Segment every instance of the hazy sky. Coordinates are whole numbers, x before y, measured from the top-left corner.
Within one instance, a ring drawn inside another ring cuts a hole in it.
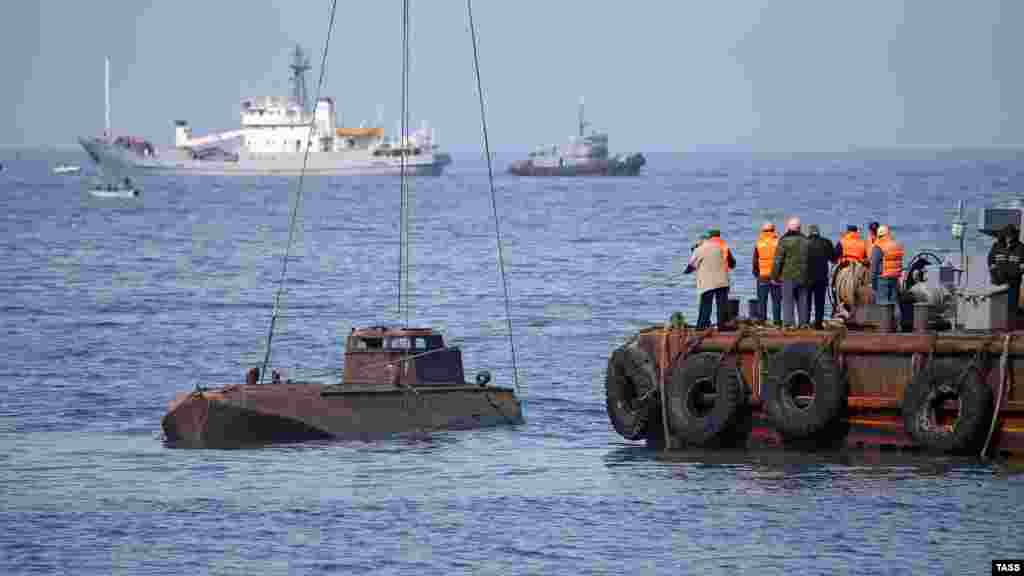
[[[851,147],[963,147],[1024,146],[1024,79],[1018,59],[1024,52],[1024,3],[1018,0],[694,1],[475,0],[475,8],[492,145],[500,149],[561,142],[575,130],[577,101],[583,95],[594,127],[609,131],[612,151],[683,150],[728,147],[783,151],[842,150]],[[100,133],[103,123],[103,57],[111,56],[113,131],[143,136],[161,145],[173,142],[171,121],[187,118],[196,134],[237,127],[240,97],[289,93],[287,60],[294,43],[301,42],[313,56],[312,92],[327,28],[328,0],[167,0],[159,2],[132,0],[9,0],[0,27],[5,79],[0,95],[0,145],[74,145],[75,136]],[[411,103],[416,122],[427,119],[446,148],[469,148],[481,139],[464,0],[413,0]],[[347,125],[376,119],[379,111],[389,132],[394,128],[400,102],[400,1],[340,1],[323,94],[335,96]]]

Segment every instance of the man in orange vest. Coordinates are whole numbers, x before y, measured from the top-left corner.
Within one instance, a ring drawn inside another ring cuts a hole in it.
[[[903,264],[904,250],[902,245],[896,241],[887,226],[883,225],[878,228],[878,235],[871,256],[871,269],[872,287],[875,293],[875,304],[898,304],[898,283],[903,271]]]
[[[836,244],[835,249],[835,255],[838,260],[838,265],[841,266],[850,262],[858,262],[866,265],[868,257],[868,248],[867,243],[859,236],[857,225],[847,225],[847,231]]]
[[[753,259],[753,273],[757,283],[758,312],[760,321],[768,321],[767,301],[770,294],[772,300],[772,320],[777,325],[781,324],[781,305],[782,297],[781,286],[777,283],[772,281],[771,275],[775,254],[779,239],[773,223],[767,221],[762,225],[760,234],[754,248]]]

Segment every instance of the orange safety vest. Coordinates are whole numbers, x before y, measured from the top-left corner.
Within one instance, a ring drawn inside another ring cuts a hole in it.
[[[729,249],[727,245],[721,238],[716,236],[708,239],[711,242],[717,243],[723,253],[723,257],[726,265],[726,269],[729,269],[728,265],[729,253]]]
[[[897,278],[901,275],[904,253],[903,246],[899,243],[886,237],[878,240],[875,245],[880,248],[882,255],[882,268],[880,276],[890,278]]]
[[[774,256],[778,245],[779,239],[775,232],[762,232],[755,245],[758,257],[758,271],[760,279],[766,279],[770,278],[774,260]]]
[[[866,242],[855,232],[848,232],[840,240],[843,252],[838,264],[854,261],[864,263],[867,259],[868,251]]]

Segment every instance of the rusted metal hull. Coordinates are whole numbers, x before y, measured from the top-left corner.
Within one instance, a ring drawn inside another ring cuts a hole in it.
[[[414,390],[386,385],[342,385],[336,386],[300,383],[283,384],[240,385],[179,395],[171,404],[162,422],[167,443],[173,447],[225,448],[329,438],[366,439],[407,432],[463,429],[523,423],[522,407],[511,389],[463,385],[418,387]]]
[[[905,429],[902,411],[905,391],[913,376],[930,361],[948,357],[965,364],[980,351],[984,351],[983,380],[992,394],[996,420],[988,454],[1024,455],[1024,391],[1017,383],[1024,383],[1024,333],[939,335],[918,333],[838,332],[823,330],[778,330],[763,328],[738,332],[696,332],[682,328],[651,328],[637,334],[638,345],[654,359],[655,380],[662,391],[671,377],[673,363],[698,352],[722,352],[738,355],[750,413],[744,432],[747,447],[801,445],[785,439],[768,422],[762,397],[766,352],[778,351],[788,344],[800,342],[834,346],[834,356],[848,387],[845,409],[832,437],[831,447],[869,447],[919,449]],[[1001,385],[1000,358],[1007,351],[1008,385]],[[680,443],[663,435],[658,440],[671,448]],[[659,428],[664,422],[651,423]]]

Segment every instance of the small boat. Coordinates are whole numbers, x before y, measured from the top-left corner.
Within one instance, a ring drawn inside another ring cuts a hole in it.
[[[128,188],[122,187],[109,186],[105,187],[94,187],[89,190],[90,194],[96,197],[113,198],[135,198],[140,196],[140,191],[136,188]]]
[[[62,175],[79,174],[81,171],[81,167],[77,165],[62,164],[61,163],[54,167],[53,172],[56,175]]]
[[[641,153],[609,155],[607,134],[595,132],[588,136],[583,133],[588,123],[584,119],[582,98],[579,107],[579,131],[577,137],[571,139],[567,145],[542,147],[530,153],[528,159],[513,162],[508,169],[510,173],[521,176],[635,176],[647,162]]]
[[[136,186],[130,178],[125,178],[121,183],[110,183],[112,182],[94,184],[89,190],[90,194],[97,197],[112,198],[132,198],[139,197],[141,193],[140,189]]]

